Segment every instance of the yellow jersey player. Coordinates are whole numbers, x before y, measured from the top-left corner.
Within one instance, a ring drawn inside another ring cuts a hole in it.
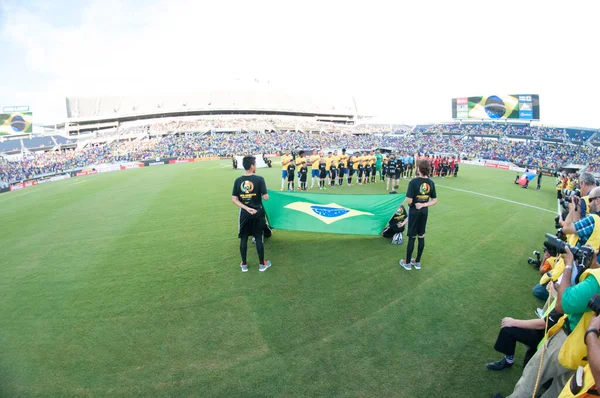
[[[311,178],[311,189],[315,187],[314,186],[315,179],[319,180],[319,164],[320,160],[323,155],[323,152],[319,152],[318,154],[314,154],[310,157],[310,161],[312,165]]]
[[[293,162],[293,158],[290,154],[289,150],[286,150],[281,158],[282,170],[281,176],[282,174],[281,190],[283,191],[288,179],[288,166]]]

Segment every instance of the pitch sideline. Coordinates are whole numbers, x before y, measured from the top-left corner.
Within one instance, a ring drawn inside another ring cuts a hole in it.
[[[539,207],[519,202],[503,198],[498,197],[477,192],[456,188],[443,185],[439,184],[436,184],[436,187],[441,187],[453,190],[467,193],[481,196],[498,200],[527,207],[533,208],[539,210],[551,213],[557,215],[554,211]]]

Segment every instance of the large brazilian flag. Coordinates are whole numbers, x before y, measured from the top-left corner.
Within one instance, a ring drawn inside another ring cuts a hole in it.
[[[269,200],[263,202],[270,225],[276,229],[328,233],[366,235],[379,235],[397,209],[404,200],[405,195],[373,194],[366,195],[356,194],[319,194],[269,191]]]

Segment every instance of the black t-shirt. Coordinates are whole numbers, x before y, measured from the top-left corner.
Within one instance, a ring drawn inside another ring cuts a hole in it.
[[[337,170],[335,169],[337,168],[335,163],[332,158],[330,161],[330,170]]]
[[[302,166],[299,171],[300,171],[301,175],[306,175],[308,171],[308,168],[306,166]]]
[[[410,208],[414,210],[416,203],[427,203],[431,199],[437,198],[436,192],[435,185],[431,179],[427,178],[417,177],[410,181],[407,191],[406,197],[413,200]],[[429,210],[425,207],[419,211],[425,211]]]
[[[405,221],[405,220],[407,216],[406,209],[402,205],[395,213],[390,220],[389,223],[391,225],[397,224],[397,223]]]
[[[243,175],[235,180],[233,188],[232,196],[237,196],[241,203],[249,207],[256,209],[260,209],[262,206],[262,196],[268,193],[265,181],[263,177],[255,175]]]
[[[349,169],[353,169],[354,163],[350,158],[348,161],[348,167]]]
[[[296,167],[294,163],[290,163],[287,168],[288,174],[294,172]]]
[[[324,171],[326,171],[327,170],[326,163],[324,160],[319,163],[319,170]]]
[[[396,160],[390,160],[388,163],[388,172],[391,173],[395,173],[397,162],[396,164]]]

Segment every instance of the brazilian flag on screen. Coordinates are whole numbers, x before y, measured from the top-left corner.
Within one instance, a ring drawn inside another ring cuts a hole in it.
[[[270,224],[274,229],[327,233],[366,235],[380,235],[392,216],[405,198],[404,194],[393,195],[327,194],[319,194],[269,191],[269,200],[263,203]]]
[[[32,112],[18,112],[16,113],[0,113],[0,135],[14,134],[31,133],[32,131]]]

